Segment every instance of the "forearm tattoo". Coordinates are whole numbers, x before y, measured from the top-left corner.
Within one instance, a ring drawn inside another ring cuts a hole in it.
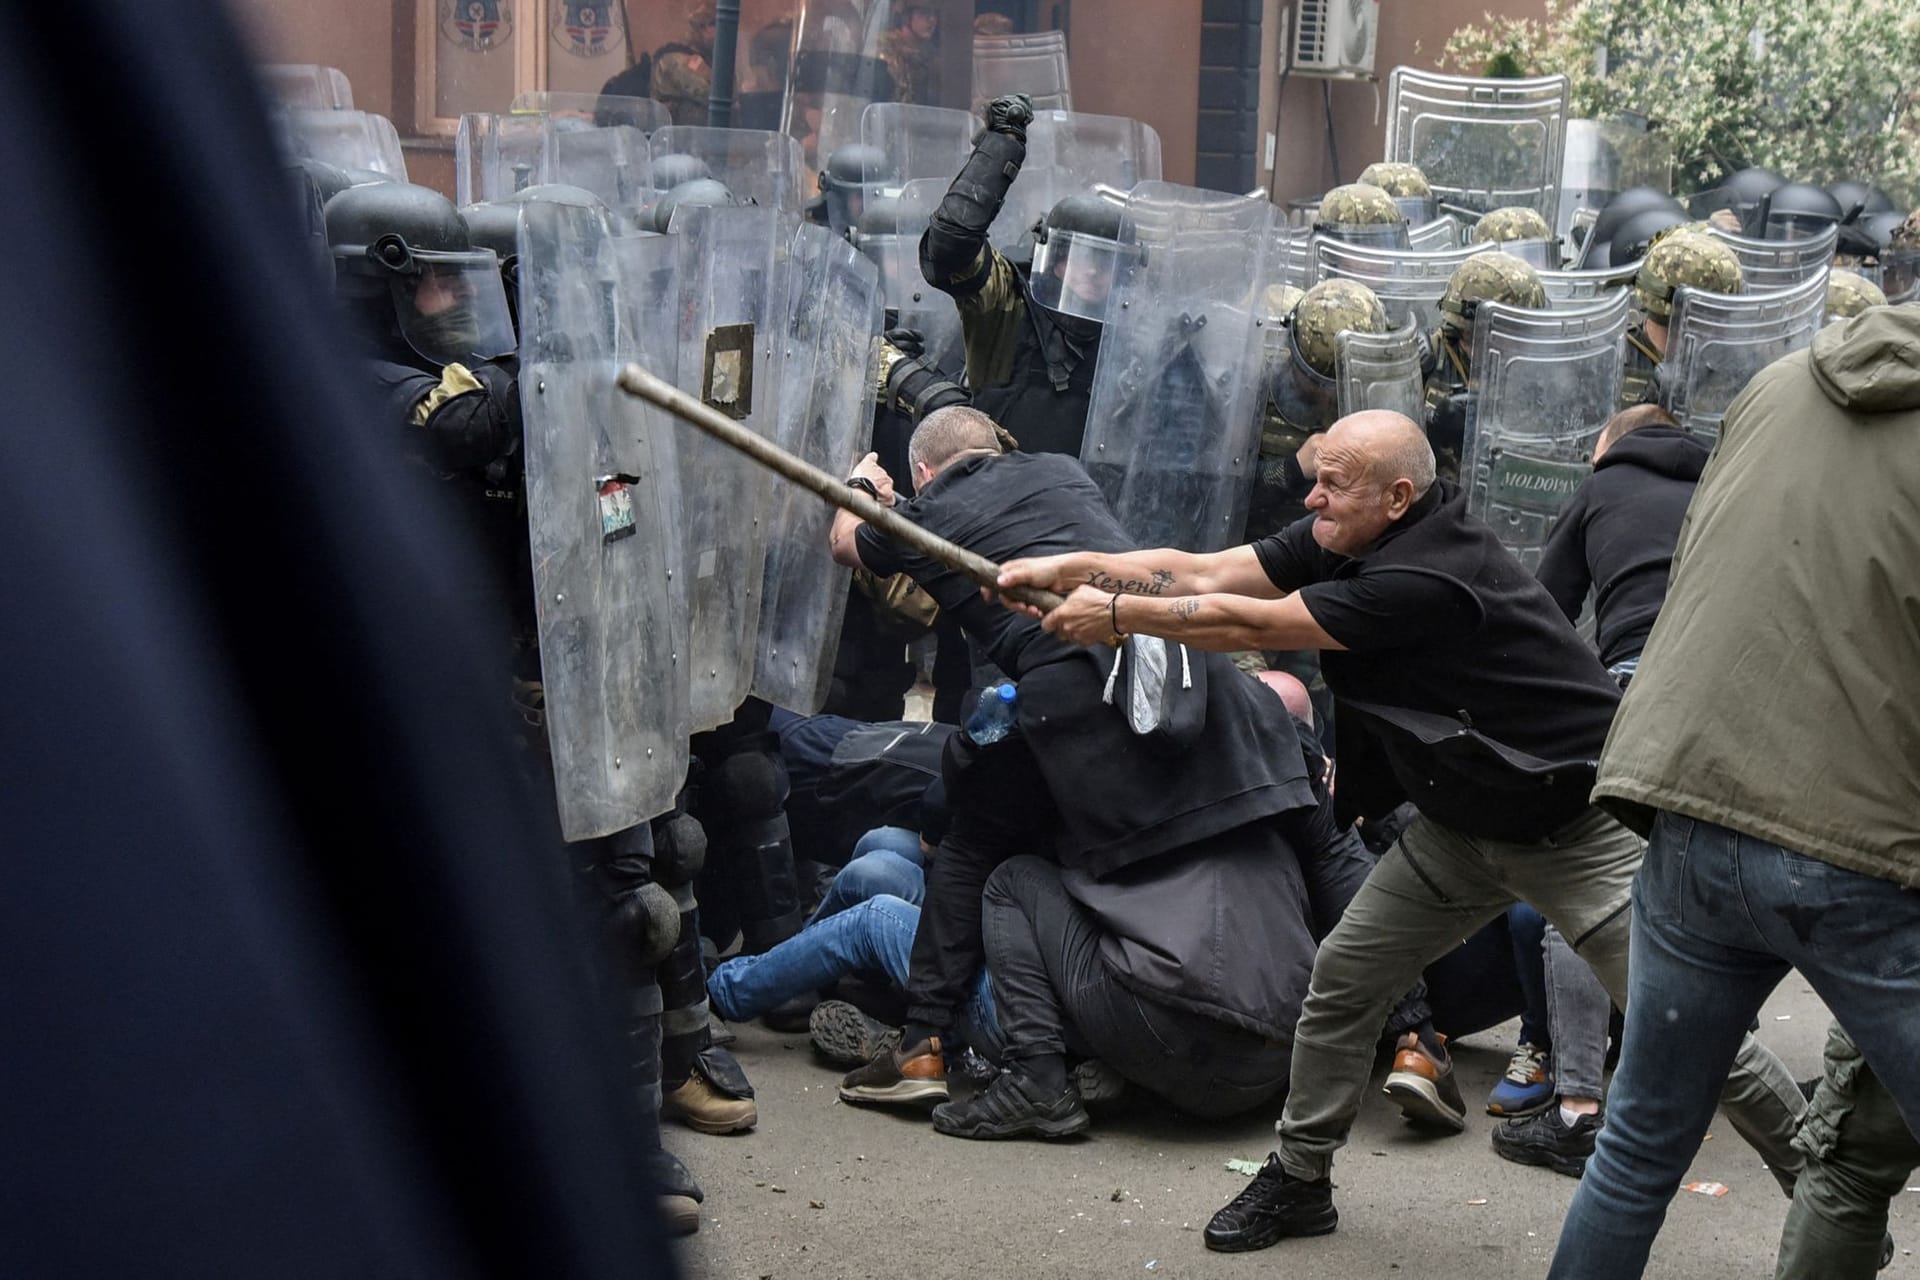
[[[1196,597],[1182,597],[1169,602],[1168,611],[1173,618],[1184,620],[1192,617],[1199,611],[1200,603]]]
[[[1123,579],[1097,570],[1089,573],[1087,579],[1088,584],[1100,590],[1117,594],[1137,594],[1149,596],[1159,596],[1164,594],[1174,585],[1175,577],[1169,570],[1153,570],[1149,577],[1144,579]]]

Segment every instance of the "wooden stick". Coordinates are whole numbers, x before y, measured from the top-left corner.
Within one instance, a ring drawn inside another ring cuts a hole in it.
[[[999,593],[999,566],[989,559],[931,533],[845,483],[844,479],[812,465],[637,365],[629,364],[621,370],[617,383],[622,391],[651,403],[763,465],[785,479],[811,491],[829,503],[854,514],[893,539]],[[1048,612],[1063,602],[1062,596],[1038,588],[1014,587],[1003,592],[1010,599]]]

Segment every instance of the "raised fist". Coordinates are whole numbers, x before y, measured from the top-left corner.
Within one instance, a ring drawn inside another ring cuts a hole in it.
[[[991,101],[985,109],[986,128],[990,131],[1009,135],[1025,142],[1026,127],[1034,118],[1031,98],[1023,92],[1001,96]]]

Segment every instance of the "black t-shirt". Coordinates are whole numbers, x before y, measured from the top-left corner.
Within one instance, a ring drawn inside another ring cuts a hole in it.
[[[923,529],[997,561],[1083,550],[1117,553],[1134,546],[1077,460],[1061,454],[1016,453],[969,457],[951,464],[914,497],[900,502],[897,511]],[[973,580],[898,544],[873,527],[863,525],[856,531],[856,547],[863,566],[882,577],[905,571],[968,633],[983,645],[997,666],[1018,678],[1032,667],[1076,649],[1045,634],[1037,621],[983,599]]]
[[[1279,589],[1298,592],[1312,617],[1345,650],[1323,653],[1324,677],[1340,701],[1339,748],[1342,812],[1347,818],[1389,810],[1404,797],[1435,819],[1468,833],[1506,840],[1538,840],[1582,813],[1618,695],[1616,687],[1546,592],[1500,544],[1490,528],[1465,511],[1465,496],[1442,480],[1363,556],[1348,558],[1328,552],[1313,540],[1311,517],[1253,545],[1263,568]]]

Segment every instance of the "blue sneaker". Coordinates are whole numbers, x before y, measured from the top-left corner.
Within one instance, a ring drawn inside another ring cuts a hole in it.
[[[1507,1070],[1488,1095],[1486,1109],[1492,1115],[1513,1118],[1530,1116],[1542,1110],[1556,1099],[1557,1094],[1550,1068],[1550,1052],[1522,1041],[1510,1060]]]

